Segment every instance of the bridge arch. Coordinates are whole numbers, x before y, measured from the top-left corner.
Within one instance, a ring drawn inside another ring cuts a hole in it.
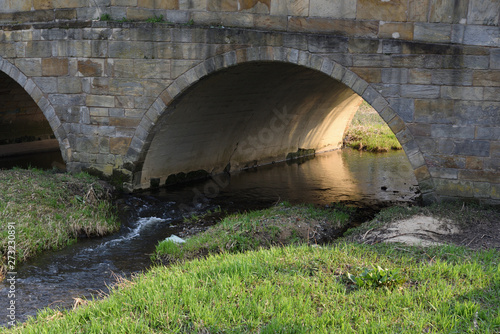
[[[264,63],[279,63],[292,65],[325,75],[351,90],[370,104],[380,115],[396,135],[402,146],[412,166],[424,197],[432,201],[434,196],[434,187],[422,153],[405,123],[391,107],[390,103],[375,89],[371,85],[349,69],[326,56],[316,55],[309,52],[291,48],[281,47],[250,47],[232,51],[209,58],[188,70],[173,81],[156,100],[145,114],[135,132],[125,159],[127,168],[133,173],[132,188],[136,189],[147,185],[143,172],[144,164],[154,138],[162,124],[161,120],[171,112],[171,106],[189,90],[202,80],[213,74],[232,69],[245,64]]]
[[[0,72],[7,76],[21,87],[27,95],[28,94],[41,111],[48,123],[56,139],[57,139],[63,160],[67,163],[71,160],[71,150],[66,131],[63,126],[52,105],[44,95],[42,91],[34,81],[29,78],[14,65],[0,56]]]

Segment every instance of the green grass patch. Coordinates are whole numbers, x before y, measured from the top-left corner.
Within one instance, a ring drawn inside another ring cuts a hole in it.
[[[98,301],[90,301],[87,306],[70,311],[45,310],[26,324],[5,331],[9,333],[432,333],[497,333],[500,329],[500,255],[498,251],[474,251],[452,246],[427,248],[409,247],[402,248],[387,244],[367,245],[344,242],[326,247],[313,247],[306,245],[292,245],[233,254],[227,252],[167,267],[159,266],[127,283],[115,287],[108,298]],[[397,270],[406,282],[392,289],[361,287],[352,283],[347,274],[362,275],[364,269],[375,265],[390,270]]]
[[[73,175],[56,173],[34,169],[25,170],[14,169],[0,171],[0,228],[0,271],[5,273],[7,256],[9,231],[15,235],[16,261],[21,262],[45,250],[52,249],[58,249],[75,242],[79,235],[100,236],[119,229],[119,223],[112,209],[109,192],[94,178],[84,173]]]
[[[239,214],[230,215],[216,225],[211,227],[206,231],[190,238],[184,244],[175,244],[170,241],[163,241],[158,244],[154,258],[161,260],[165,263],[191,259],[212,253],[227,252],[235,253],[258,249],[262,247],[303,243],[319,243],[330,241],[332,236],[347,225],[351,219],[349,209],[341,207],[334,209],[323,209],[308,205],[292,206],[286,203],[282,203],[268,209]]]
[[[352,121],[347,130],[344,142],[344,145],[355,149],[373,152],[385,152],[391,150],[400,150],[402,147],[397,139],[395,135],[375,110],[364,101],[356,113]]]

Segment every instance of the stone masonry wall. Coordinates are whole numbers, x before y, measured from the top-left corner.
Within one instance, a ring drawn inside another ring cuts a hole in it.
[[[60,143],[62,152],[70,170],[93,168],[105,174],[120,173],[133,177],[140,169],[160,117],[170,103],[186,89],[207,74],[248,61],[281,61],[320,71],[345,84],[374,106],[398,137],[414,169],[421,189],[427,200],[463,197],[489,202],[500,202],[500,47],[402,41],[392,38],[356,37],[341,33],[337,36],[329,34],[269,31],[245,29],[123,22],[74,22],[61,28],[53,23],[26,25],[5,25],[0,32],[0,70],[22,86],[44,113]]]
[[[166,21],[174,23],[192,23],[199,25],[224,26],[298,32],[312,32],[371,38],[390,38],[402,40],[492,46],[500,46],[500,2],[495,0],[333,0],[0,0],[0,22],[10,23],[64,21],[85,21],[98,19],[105,13],[113,20],[142,21],[162,15]]]

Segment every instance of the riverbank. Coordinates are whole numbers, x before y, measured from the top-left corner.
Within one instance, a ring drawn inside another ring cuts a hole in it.
[[[344,146],[353,148],[359,150],[363,150],[371,152],[386,152],[392,150],[400,150],[402,147],[394,134],[375,110],[369,104],[364,101],[359,108],[347,129],[344,140]]]
[[[0,238],[0,282],[7,271],[9,262],[14,260],[17,264],[46,250],[53,249],[59,249],[76,242],[78,237],[102,236],[118,230],[119,222],[112,208],[111,199],[111,188],[96,178],[83,173],[73,175],[66,173],[59,173],[52,171],[12,169],[13,170],[0,170]],[[9,249],[15,253],[8,253]]]
[[[342,227],[349,221],[343,208],[326,209],[282,204],[275,208],[229,217],[214,227],[192,238],[192,244],[177,245],[158,248],[158,259],[167,254],[184,254],[176,258],[168,258],[169,266],[160,265],[130,281],[123,280],[117,283],[108,297],[99,301],[79,301],[85,305],[73,311],[45,310],[36,319],[7,331],[15,333],[121,332],[274,333],[323,333],[332,332],[353,333],[366,332],[381,333],[464,332],[495,333],[500,330],[500,243],[499,235],[500,215],[498,209],[465,205],[436,205],[429,208],[401,207],[384,209],[371,221],[347,232],[344,237],[319,246],[311,238],[311,227],[319,231],[327,226]],[[459,240],[442,238],[443,245],[427,247],[388,243],[368,237],[371,232],[398,221],[429,215],[441,222],[446,219],[465,235],[472,233],[476,224],[483,222],[492,230],[488,233],[499,243],[477,244],[477,249],[457,245]],[[307,228],[309,233],[294,232],[295,238],[284,238],[285,232],[296,231],[299,225]],[[249,240],[253,240],[266,240],[267,245]]]

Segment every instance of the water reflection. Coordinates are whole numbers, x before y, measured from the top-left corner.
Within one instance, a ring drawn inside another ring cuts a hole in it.
[[[415,197],[416,179],[403,151],[376,154],[347,150],[342,150],[319,155],[311,160],[298,163],[282,163],[260,167],[235,174],[228,178],[221,178],[201,183],[126,196],[122,199],[123,217],[121,230],[114,235],[99,239],[80,240],[77,244],[57,252],[48,252],[18,267],[17,287],[18,301],[17,318],[23,322],[28,315],[35,315],[37,309],[47,307],[70,307],[76,297],[88,297],[100,290],[106,291],[108,285],[114,282],[113,273],[128,275],[146,269],[151,263],[149,256],[158,242],[183,229],[184,208],[200,212],[218,205],[229,211],[254,209],[268,206],[276,202],[285,200],[295,203],[329,204],[333,202],[345,201],[362,206],[388,201],[407,201]],[[7,283],[0,284],[0,326],[7,323],[5,302],[7,294]]]

